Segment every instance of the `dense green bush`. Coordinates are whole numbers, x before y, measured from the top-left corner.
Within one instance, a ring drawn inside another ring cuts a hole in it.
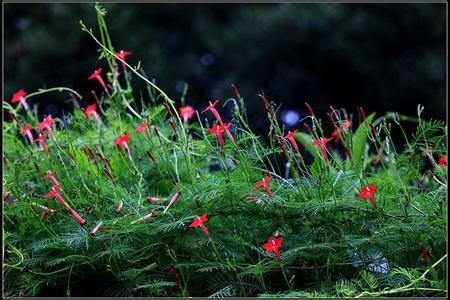
[[[414,135],[405,137],[403,149],[395,148],[390,133],[393,127],[401,128],[404,116],[393,114],[378,116],[374,113],[366,116],[362,108],[359,125],[357,116],[346,114],[345,110],[334,110],[324,120],[308,107],[310,132],[284,132],[274,117],[277,105],[261,95],[260,110],[264,110],[271,125],[267,146],[248,126],[245,100],[235,88],[233,98],[213,104],[205,111],[201,107],[185,121],[178,109],[187,106],[185,95],[175,102],[136,69],[127,64],[125,71],[110,42],[104,21],[104,10],[96,5],[100,28],[99,35],[82,25],[83,29],[100,47],[103,70],[100,76],[108,85],[99,100],[99,111],[92,107],[81,110],[78,105],[81,95],[68,88],[45,89],[26,95],[16,94],[17,100],[28,102],[30,110],[4,100],[3,106],[13,118],[3,124],[4,218],[4,296],[62,295],[119,296],[203,296],[222,297],[237,296],[286,297],[439,296],[446,296],[447,128],[442,121],[422,119],[422,107],[418,107],[417,129]],[[33,105],[34,96],[59,92],[73,95],[74,114],[62,119],[45,118],[40,123]],[[138,111],[131,84],[131,77],[146,82],[149,101]],[[305,148],[313,158],[313,164],[307,165],[296,147]],[[220,120],[224,105],[232,110],[232,118]],[[334,125],[336,132],[328,134],[322,130],[326,121]],[[48,146],[48,154],[36,140],[38,131],[42,132],[40,140]],[[28,139],[25,124],[31,124],[33,139]],[[279,156],[286,156],[287,166],[281,166]]]

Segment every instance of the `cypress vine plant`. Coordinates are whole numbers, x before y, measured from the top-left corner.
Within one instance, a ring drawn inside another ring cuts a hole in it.
[[[69,88],[61,87],[42,89],[28,94],[23,90],[16,93],[11,101],[3,101],[3,108],[11,118],[3,123],[3,142],[4,296],[186,296],[334,297],[421,296],[446,296],[447,128],[444,122],[422,119],[423,107],[419,107],[417,117],[411,118],[393,113],[378,117],[360,110],[360,116],[347,115],[344,109],[332,109],[325,117],[316,115],[308,104],[307,132],[286,132],[277,120],[277,104],[259,95],[270,123],[267,143],[253,133],[247,122],[244,98],[232,84],[233,96],[196,109],[185,103],[186,89],[180,100],[174,101],[141,71],[127,62],[127,55],[137,55],[114,48],[105,23],[106,10],[97,4],[98,34],[80,22],[82,28],[100,48],[102,65],[88,79],[97,81],[102,92],[90,105],[80,109],[82,95]],[[65,120],[47,116],[40,121],[33,103],[33,96],[55,92],[70,93],[75,111]],[[404,134],[404,141],[392,141],[391,131],[406,121],[418,122],[414,135]],[[148,101],[137,101],[133,96],[132,78],[146,81]],[[221,113],[226,109],[232,110],[232,119],[222,119]],[[336,129],[330,133],[324,129],[324,122],[330,122]]]

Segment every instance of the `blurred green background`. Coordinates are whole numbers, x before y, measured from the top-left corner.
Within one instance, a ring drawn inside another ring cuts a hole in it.
[[[446,52],[445,39],[446,21],[445,4],[166,4],[109,4],[103,5],[108,11],[107,20],[115,49],[132,51],[129,61],[135,66],[140,59],[145,70],[172,99],[179,99],[184,81],[190,85],[187,102],[199,109],[208,101],[217,98],[225,100],[233,96],[229,83],[235,83],[247,101],[251,123],[259,129],[264,128],[266,122],[262,104],[256,95],[263,91],[270,99],[282,104],[279,115],[292,127],[300,126],[292,123],[305,115],[303,103],[307,100],[319,115],[325,113],[329,105],[346,108],[354,113],[361,104],[368,111],[377,111],[379,115],[387,111],[395,111],[415,116],[418,103],[426,106],[425,117],[446,118]],[[85,79],[100,65],[105,66],[105,62],[98,62],[97,47],[87,34],[80,30],[79,19],[98,34],[94,4],[8,4],[4,5],[5,26],[4,73],[5,100],[10,100],[12,93],[21,88],[30,92],[40,87],[67,86],[79,90],[86,97],[85,104],[92,102],[90,91],[98,85]],[[70,110],[72,106],[64,102],[67,98],[57,94],[36,98],[35,103],[40,103],[41,114],[61,114],[63,110]],[[135,77],[136,95],[146,94],[142,83]]]

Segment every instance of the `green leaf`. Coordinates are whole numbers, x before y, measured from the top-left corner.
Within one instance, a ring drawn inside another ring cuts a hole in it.
[[[370,125],[375,117],[375,113],[373,113],[366,118],[366,122],[361,123],[356,131],[353,135],[352,142],[352,154],[353,162],[355,163],[356,169],[360,168],[363,161],[364,152],[367,141],[367,130],[370,130]]]
[[[305,147],[307,151],[313,155],[315,159],[318,155],[318,153],[315,148],[312,144],[313,141],[310,135],[302,132],[299,132],[294,136],[297,141],[298,141]]]
[[[317,172],[319,172],[321,159],[315,146],[312,145],[313,141],[313,140],[310,135],[302,132],[299,132],[294,136],[296,140],[300,142],[311,155],[312,153],[312,155],[314,159],[313,163],[311,166],[311,171],[312,173],[317,175]]]

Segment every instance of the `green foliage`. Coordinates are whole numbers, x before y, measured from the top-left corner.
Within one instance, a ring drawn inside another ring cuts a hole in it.
[[[138,71],[127,64],[127,71],[117,79],[108,76],[112,88],[100,101],[101,123],[86,117],[77,109],[65,126],[61,121],[54,125],[46,140],[49,150],[48,156],[38,144],[31,144],[20,132],[20,125],[27,123],[36,128],[39,122],[33,113],[17,114],[21,124],[4,122],[4,260],[5,296],[78,296],[89,295],[127,297],[132,296],[301,297],[426,296],[445,296],[446,224],[447,212],[446,205],[447,179],[446,166],[436,164],[435,159],[446,154],[447,130],[442,122],[420,120],[417,132],[403,149],[396,149],[390,135],[391,124],[385,119],[376,126],[375,137],[364,123],[354,133],[348,129],[348,138],[328,147],[328,161],[318,149],[312,147],[312,138],[302,133],[296,136],[316,158],[312,168],[290,146],[286,152],[290,172],[281,172],[280,161],[271,159],[281,149],[267,146],[249,128],[242,110],[235,106],[230,133],[237,142],[234,146],[226,132],[223,150],[208,129],[212,126],[195,117],[186,124],[178,116],[178,104]],[[101,48],[102,58],[111,64],[116,60],[103,19],[104,10],[97,6],[99,22],[102,28],[100,41],[84,24],[83,29]],[[152,103],[138,110],[130,93],[132,74],[146,82]],[[61,198],[87,222],[83,225],[53,197],[45,198],[54,184],[44,174],[55,169]],[[361,164],[337,153],[335,149],[353,146],[354,157],[370,146],[383,151],[367,152],[366,163]],[[270,237],[283,237],[279,262],[275,252],[268,252],[261,247]],[[371,183],[377,187],[375,208],[370,201],[356,196]],[[434,164],[424,172],[423,145],[435,148]],[[130,133],[129,154],[124,145],[117,147],[113,142],[126,131]],[[321,121],[312,116],[314,141],[323,136]],[[267,175],[272,177],[267,183],[273,195],[254,185]],[[275,141],[284,135],[276,120],[270,119]],[[146,132],[134,132],[135,128],[147,119],[153,121]],[[189,226],[203,214],[208,216],[203,228]],[[15,108],[5,103],[3,108],[14,113],[20,112],[20,105]],[[44,213],[42,206],[56,210],[56,214]],[[365,120],[372,123],[374,113]],[[154,161],[145,152],[152,152]],[[269,116],[273,107],[268,105]]]

